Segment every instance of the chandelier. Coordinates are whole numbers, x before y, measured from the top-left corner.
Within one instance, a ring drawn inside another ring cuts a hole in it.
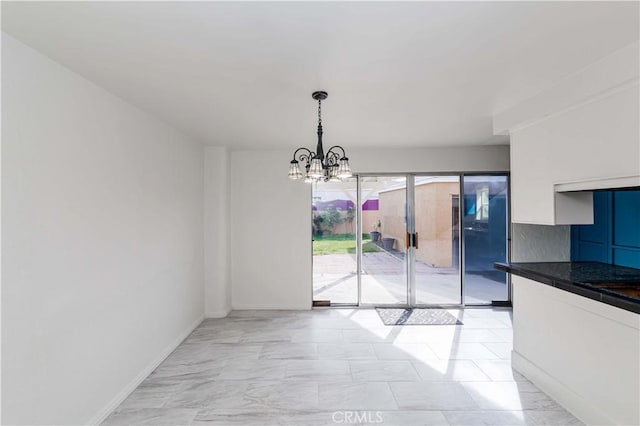
[[[348,159],[343,148],[337,145],[330,147],[325,155],[323,148],[322,138],[323,132],[321,114],[321,102],[327,98],[327,92],[321,91],[317,91],[312,94],[312,98],[318,101],[318,125],[317,132],[318,140],[315,152],[303,147],[299,148],[294,152],[288,175],[289,178],[295,180],[304,178],[305,182],[309,183],[321,181],[329,181],[336,182],[351,177],[352,175]],[[301,172],[300,162],[305,162],[305,173]]]

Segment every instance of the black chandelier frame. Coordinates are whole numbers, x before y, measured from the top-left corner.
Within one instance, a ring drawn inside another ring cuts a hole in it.
[[[312,98],[318,101],[318,121],[317,134],[318,140],[315,152],[305,147],[301,147],[295,150],[290,165],[289,177],[293,179],[298,179],[304,177],[306,181],[334,180],[338,181],[352,176],[345,150],[339,145],[335,145],[329,148],[325,154],[323,146],[323,133],[321,113],[321,102],[327,98],[328,94],[324,91],[317,91],[312,93]],[[316,170],[311,170],[315,160],[319,160],[321,171],[321,175],[317,169],[318,163],[315,164]],[[305,175],[303,176],[299,168],[300,163],[305,163]]]

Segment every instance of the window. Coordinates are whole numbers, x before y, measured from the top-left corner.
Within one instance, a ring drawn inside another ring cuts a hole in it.
[[[487,221],[489,217],[489,189],[487,185],[477,189],[476,192],[476,220],[481,221]]]

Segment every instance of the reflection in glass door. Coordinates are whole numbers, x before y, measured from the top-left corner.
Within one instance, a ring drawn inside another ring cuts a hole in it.
[[[406,305],[408,301],[407,260],[407,251],[405,245],[405,240],[407,229],[407,178],[403,176],[369,176],[361,178],[361,186],[362,248],[361,303],[369,305]]]
[[[496,270],[493,266],[494,262],[507,262],[508,200],[508,184],[506,175],[487,175],[483,176],[465,175],[463,183],[464,196],[463,211],[464,257],[464,290],[465,304],[489,304],[493,301],[503,301],[508,300],[508,283],[506,273]]]
[[[455,176],[416,176],[414,185],[415,227],[418,243],[415,249],[414,275],[415,279],[415,305],[461,304],[461,286],[459,260],[459,234],[459,204],[460,182],[459,176]]]

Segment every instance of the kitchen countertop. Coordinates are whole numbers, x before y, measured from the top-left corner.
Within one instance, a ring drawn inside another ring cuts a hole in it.
[[[640,289],[640,269],[618,266],[597,262],[538,262],[534,263],[495,263],[494,267],[499,270],[526,278],[570,292],[623,309],[640,314],[640,298],[631,296],[612,289],[596,287],[596,283],[627,283]]]

